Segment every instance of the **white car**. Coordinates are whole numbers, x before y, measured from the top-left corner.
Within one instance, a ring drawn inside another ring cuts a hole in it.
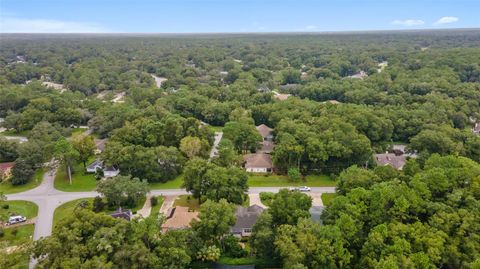
[[[307,186],[300,186],[302,187],[298,187],[298,191],[303,192],[310,192],[311,190],[311,188]]]
[[[11,225],[24,222],[28,219],[27,218],[23,216],[17,215],[13,216],[10,216],[8,220],[7,225]]]

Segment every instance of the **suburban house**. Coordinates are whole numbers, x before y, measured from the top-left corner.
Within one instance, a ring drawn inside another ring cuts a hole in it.
[[[89,173],[95,173],[100,170],[103,170],[103,174],[105,178],[108,178],[117,176],[120,172],[120,171],[116,166],[112,166],[104,167],[103,163],[101,160],[97,159],[89,165],[87,166],[86,171]]]
[[[265,209],[257,205],[253,205],[246,208],[241,206],[237,207],[236,213],[236,217],[237,221],[236,221],[235,225],[230,228],[230,232],[234,235],[239,237],[243,237],[250,236],[252,232],[252,229],[255,224],[257,219],[264,210]]]
[[[132,219],[133,215],[131,210],[130,209],[124,210],[123,211],[120,207],[116,212],[109,214],[114,218],[119,218],[124,219],[128,221],[130,221]]]
[[[4,180],[9,178],[11,175],[11,169],[13,168],[14,164],[14,162],[6,162],[4,163],[0,163],[0,182]]]
[[[273,138],[273,129],[269,127],[264,124],[260,124],[262,125],[256,126],[257,131],[259,132],[263,139],[260,150],[257,152],[266,153],[270,153],[272,152],[274,147]]]
[[[403,154],[401,155],[397,155],[394,153],[390,153],[386,152],[386,153],[379,154],[375,154],[374,157],[377,164],[381,166],[390,165],[394,168],[401,171],[406,162],[407,158],[407,156]]]
[[[165,232],[169,230],[181,229],[185,229],[190,227],[191,220],[198,219],[198,212],[194,212],[190,211],[188,207],[175,206],[177,207],[170,208],[166,216],[166,220],[162,226],[162,231]]]
[[[275,146],[273,140],[273,129],[264,124],[262,124],[255,127],[262,137],[261,147],[256,153],[244,155],[244,167],[247,172],[258,173],[271,173],[273,170],[273,164],[272,159],[270,154],[273,150]]]
[[[245,169],[247,172],[258,173],[271,173],[273,170],[273,162],[270,154],[264,153],[255,153],[251,154],[248,154],[244,155],[244,160],[245,164],[244,165]]]

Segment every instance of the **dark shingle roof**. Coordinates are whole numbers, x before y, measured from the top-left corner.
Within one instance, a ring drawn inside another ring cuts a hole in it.
[[[231,227],[231,232],[234,233],[242,233],[245,228],[251,229],[254,225],[256,222],[258,217],[264,210],[263,208],[257,205],[253,205],[247,208],[241,207],[242,206],[237,207],[236,216],[237,220],[234,226]]]

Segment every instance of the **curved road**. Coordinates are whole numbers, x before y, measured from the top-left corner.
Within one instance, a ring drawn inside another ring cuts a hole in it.
[[[53,217],[55,209],[64,203],[81,198],[92,198],[100,194],[94,191],[88,192],[65,192],[57,190],[54,187],[55,172],[53,170],[44,174],[42,183],[36,188],[20,193],[7,195],[7,200],[24,200],[33,202],[38,205],[39,210],[37,219],[35,225],[35,229],[33,239],[37,240],[43,237],[51,235],[53,222]],[[187,192],[183,189],[159,189],[149,191],[153,195],[178,195],[187,194]],[[249,189],[249,194],[257,194],[261,192],[276,192],[285,187],[255,187]],[[335,192],[335,187],[313,187],[311,191],[312,194],[320,195],[323,193],[331,193]]]

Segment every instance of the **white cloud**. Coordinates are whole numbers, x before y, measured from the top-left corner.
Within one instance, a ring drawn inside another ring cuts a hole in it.
[[[443,16],[445,17],[441,17],[440,19],[433,23],[433,25],[440,25],[454,23],[458,21],[459,21],[459,19],[458,17],[448,16]]]
[[[408,19],[404,20],[395,20],[390,23],[396,25],[409,26],[416,26],[425,24],[426,23],[422,20],[418,19]]]
[[[313,25],[309,25],[305,27],[305,30],[316,30],[317,28],[317,26]]]
[[[107,29],[97,24],[79,22],[63,21],[54,20],[38,19],[27,19],[12,17],[6,17],[2,16],[0,19],[0,32],[3,33],[97,33],[108,32]]]

